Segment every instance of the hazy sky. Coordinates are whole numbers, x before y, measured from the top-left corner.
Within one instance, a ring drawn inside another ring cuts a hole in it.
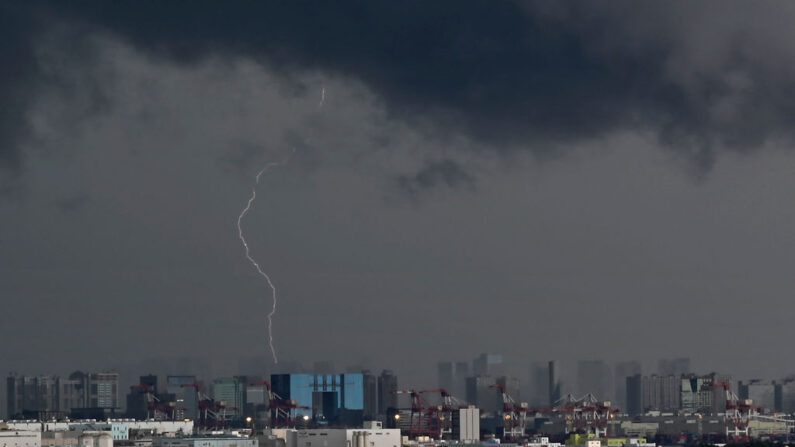
[[[147,357],[186,356],[236,362],[239,357],[269,357],[265,328],[270,290],[244,258],[235,223],[250,194],[256,172],[295,150],[287,165],[266,172],[244,226],[253,253],[277,285],[281,297],[273,329],[280,360],[310,363],[315,359],[393,369],[409,378],[434,377],[436,360],[470,359],[480,352],[500,352],[522,372],[530,360],[596,358],[614,360],[690,356],[698,369],[772,378],[795,372],[795,360],[787,354],[794,335],[795,153],[792,149],[795,118],[795,4],[787,2],[419,2],[300,1],[245,4],[206,2],[0,3],[0,296],[3,313],[0,350],[3,369],[34,373],[134,364]]]

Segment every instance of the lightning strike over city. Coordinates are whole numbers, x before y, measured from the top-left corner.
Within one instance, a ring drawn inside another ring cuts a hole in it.
[[[242,223],[244,218],[252,208],[257,196],[257,187],[259,184],[261,176],[267,171],[272,168],[285,165],[296,150],[293,148],[287,158],[279,162],[269,162],[256,174],[254,184],[251,190],[251,194],[245,206],[238,216],[237,220],[238,236],[244,249],[244,254],[246,258],[252,265],[260,276],[264,278],[271,291],[271,308],[267,316],[268,341],[269,347],[274,363],[278,363],[278,358],[274,344],[273,327],[273,318],[277,311],[277,289],[269,275],[263,270],[258,262],[251,255],[249,246],[244,234]]]
[[[777,0],[599,1],[590,0],[203,1],[0,0],[0,357],[6,376],[0,391],[0,447],[792,447],[795,436],[795,356],[788,355],[795,332],[795,3]]]

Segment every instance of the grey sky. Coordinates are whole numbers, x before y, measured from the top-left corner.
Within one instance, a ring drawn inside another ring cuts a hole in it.
[[[626,97],[609,98],[593,81],[540,68],[540,86],[530,88],[513,76],[534,70],[498,61],[470,77],[437,83],[443,73],[415,65],[422,88],[412,89],[409,67],[389,67],[382,56],[357,61],[355,53],[314,61],[302,36],[280,35],[289,54],[236,48],[224,34],[216,52],[209,32],[183,59],[172,35],[136,33],[115,18],[81,11],[14,12],[58,24],[28,35],[30,78],[2,72],[4,98],[16,98],[25,131],[1,115],[0,289],[5,317],[0,355],[7,369],[33,373],[133,364],[147,357],[188,355],[235,363],[239,357],[268,356],[264,327],[270,293],[243,256],[234,225],[260,167],[296,149],[290,163],[263,176],[255,208],[243,223],[254,254],[276,281],[281,298],[274,328],[280,359],[293,360],[333,359],[338,366],[357,363],[394,368],[410,380],[429,380],[439,359],[468,359],[483,351],[502,352],[521,375],[529,361],[562,358],[650,359],[688,355],[699,369],[717,369],[741,376],[776,377],[795,372],[795,362],[780,354],[792,337],[793,291],[795,154],[791,151],[792,45],[781,17],[792,17],[789,4],[765,3],[752,11],[726,11],[680,3],[655,11],[620,11],[604,3],[599,7],[519,5],[532,21],[551,20],[567,32],[551,32],[552,50],[562,39],[594,37],[596,22],[619,28],[586,45],[589,64],[609,94],[629,90]],[[617,80],[613,61],[626,61],[631,77]],[[478,33],[460,41],[499,46],[501,40],[477,39]],[[539,94],[547,75],[556,90]],[[326,103],[319,110],[320,88],[326,88]]]

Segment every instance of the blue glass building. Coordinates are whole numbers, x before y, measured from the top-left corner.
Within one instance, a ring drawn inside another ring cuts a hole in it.
[[[287,401],[293,401],[298,406],[308,407],[309,409],[299,408],[295,410],[296,417],[310,416],[315,423],[323,425],[342,426],[361,426],[365,413],[365,403],[369,393],[376,392],[365,386],[368,378],[366,374],[356,373],[352,374],[280,374],[271,376],[272,391]]]

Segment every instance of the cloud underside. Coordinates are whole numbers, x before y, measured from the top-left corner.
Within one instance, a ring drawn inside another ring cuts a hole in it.
[[[658,4],[627,2],[591,3],[470,1],[377,3],[352,1],[330,2],[262,2],[241,7],[222,7],[212,2],[137,2],[133,4],[98,2],[2,5],[0,99],[5,106],[0,114],[0,164],[18,168],[24,158],[20,147],[31,131],[24,114],[38,92],[48,81],[31,49],[54,24],[72,29],[71,38],[100,33],[117,37],[156,58],[188,66],[207,57],[250,58],[281,74],[317,71],[362,82],[377,95],[394,118],[463,134],[495,152],[527,150],[540,157],[564,150],[568,144],[626,130],[655,134],[661,145],[684,156],[701,170],[709,169],[721,149],[752,151],[772,139],[790,139],[795,107],[795,78],[791,61],[795,48],[786,17],[793,17],[791,6],[778,4],[752,9],[740,3]],[[400,179],[403,188],[413,194],[432,184],[460,185],[472,183],[471,174],[441,175],[437,165]]]

